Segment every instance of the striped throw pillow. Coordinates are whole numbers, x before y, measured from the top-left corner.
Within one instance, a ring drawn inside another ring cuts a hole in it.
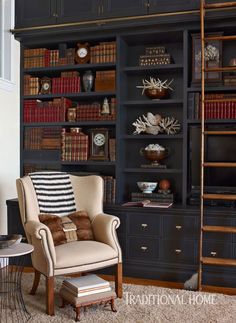
[[[64,216],[76,211],[76,208],[74,194],[70,178],[68,174],[63,172],[36,172],[29,174],[35,190],[37,196],[40,213],[55,214],[53,215]]]

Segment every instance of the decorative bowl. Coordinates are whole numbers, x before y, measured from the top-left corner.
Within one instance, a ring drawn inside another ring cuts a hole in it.
[[[11,234],[9,235],[0,235],[0,249],[8,248],[9,247],[13,245],[18,244],[21,242],[22,236],[23,235],[17,234]]]
[[[137,184],[139,188],[143,193],[147,193],[149,194],[153,192],[157,186],[158,183],[156,182],[137,182]]]
[[[163,89],[151,88],[146,88],[144,92],[147,97],[151,99],[159,100],[161,99],[165,99],[169,97],[169,90],[164,88]]]
[[[165,150],[149,150],[142,148],[141,147],[140,154],[143,156],[149,161],[151,162],[151,165],[156,166],[158,166],[160,161],[164,159],[168,156],[168,152],[165,148]]]

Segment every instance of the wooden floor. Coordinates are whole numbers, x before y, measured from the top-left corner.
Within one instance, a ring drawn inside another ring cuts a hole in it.
[[[137,278],[129,277],[123,277],[123,283],[134,284],[139,285],[150,286],[154,286],[167,288],[182,289],[184,288],[184,284],[182,283],[175,282],[163,281],[148,279]],[[212,286],[204,285],[206,286],[202,286],[202,291],[214,293],[220,293],[230,295],[236,295],[236,288],[224,287]],[[110,275],[98,275],[101,277],[106,280],[110,281],[114,281],[114,276]],[[34,272],[33,268],[29,267],[25,267],[24,272],[32,273]],[[72,275],[74,276],[78,276],[81,274],[75,274],[77,275]]]

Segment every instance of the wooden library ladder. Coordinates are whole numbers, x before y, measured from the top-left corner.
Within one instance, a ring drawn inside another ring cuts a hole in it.
[[[207,9],[216,9],[236,7],[236,2],[229,2],[212,4],[208,4],[203,0],[201,0],[200,14],[201,18],[201,112],[202,110],[201,117],[201,188],[200,192],[201,196],[200,213],[200,227],[199,252],[199,262],[198,285],[198,289],[202,290],[202,269],[203,265],[235,266],[236,266],[236,259],[231,259],[212,257],[203,257],[203,234],[206,232],[236,233],[236,227],[214,226],[204,225],[204,200],[208,199],[212,200],[216,199],[219,200],[236,200],[236,194],[208,194],[204,193],[204,169],[207,167],[236,167],[236,163],[232,162],[206,162],[204,154],[206,145],[205,140],[206,136],[215,135],[236,135],[236,131],[229,131],[225,130],[219,131],[211,131],[205,130],[205,102],[217,102],[220,100],[205,100],[205,72],[222,72],[236,71],[236,67],[231,67],[211,68],[205,67],[205,57],[204,52],[205,46],[205,42],[212,40],[231,41],[236,39],[236,35],[232,36],[205,36],[205,30],[204,21]]]

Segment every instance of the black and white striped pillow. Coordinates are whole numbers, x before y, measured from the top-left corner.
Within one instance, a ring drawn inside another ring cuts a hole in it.
[[[31,179],[37,196],[40,213],[46,213],[61,216],[67,215],[71,213],[76,211],[76,207],[75,203],[74,194],[70,178],[67,173],[59,172],[36,172],[34,173],[30,173],[29,175]]]

